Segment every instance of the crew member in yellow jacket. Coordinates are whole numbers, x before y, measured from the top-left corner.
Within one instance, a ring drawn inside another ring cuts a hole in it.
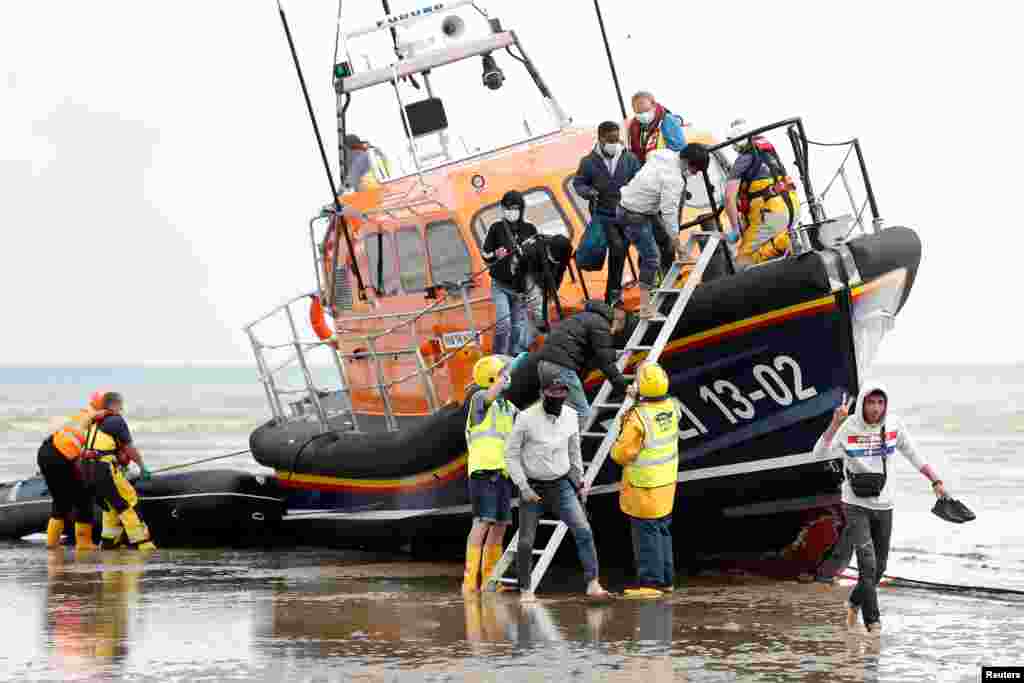
[[[473,524],[467,540],[466,559],[462,591],[467,595],[479,592],[481,583],[485,582],[502,555],[505,532],[511,522],[511,501],[513,490],[505,459],[505,442],[512,430],[517,410],[512,403],[501,397],[502,391],[508,386],[509,376],[504,371],[507,364],[504,356],[492,355],[477,360],[473,370],[474,382],[483,389],[473,395],[470,402],[465,431],[468,450],[468,480],[473,516]]]
[[[665,592],[672,592],[674,584],[674,568],[671,523],[678,469],[678,427],[681,411],[676,400],[668,395],[669,381],[666,373],[657,363],[644,363],[638,367],[635,379],[628,392],[638,401],[627,415],[611,453],[613,460],[623,466],[619,508],[629,517],[637,572],[637,585],[626,589],[626,597],[659,597]]]

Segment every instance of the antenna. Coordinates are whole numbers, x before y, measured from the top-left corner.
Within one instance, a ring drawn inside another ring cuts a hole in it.
[[[623,119],[627,119],[627,114],[617,74],[604,25],[599,0],[594,0],[594,4],[609,64]]]
[[[297,73],[324,167],[330,187],[332,200],[335,210],[336,220],[340,221],[348,249],[350,259],[357,282],[361,299],[365,300],[365,287],[357,261],[355,257],[347,222],[343,214],[343,210],[338,198],[337,188],[329,164],[322,139],[312,106],[305,80],[301,68],[287,19],[280,0],[278,0],[278,9],[291,54]]]

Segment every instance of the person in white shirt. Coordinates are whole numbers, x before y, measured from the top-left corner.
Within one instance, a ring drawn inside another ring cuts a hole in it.
[[[888,474],[890,456],[897,450],[930,481],[935,495],[941,498],[947,496],[943,483],[918,452],[902,421],[888,412],[888,394],[880,383],[866,383],[859,394],[852,415],[845,401],[835,410],[830,426],[817,442],[814,452],[816,457],[823,458],[827,455],[842,459],[846,478],[842,485],[842,500],[847,520],[832,559],[818,568],[816,579],[828,581],[849,563],[851,552],[856,551],[860,579],[850,594],[847,610],[847,626],[856,626],[858,611],[862,611],[865,626],[869,633],[876,634],[881,630],[877,593],[877,586],[886,568],[892,529],[893,502]]]
[[[533,548],[540,517],[545,508],[568,526],[574,537],[587,584],[586,592],[589,597],[606,598],[608,594],[598,581],[599,565],[593,533],[581,503],[589,491],[583,488],[583,467],[581,454],[578,418],[575,411],[564,404],[569,389],[557,375],[542,377],[542,401],[519,413],[505,446],[506,465],[510,475],[520,492],[517,562],[521,600],[527,602],[534,600],[531,578]]]

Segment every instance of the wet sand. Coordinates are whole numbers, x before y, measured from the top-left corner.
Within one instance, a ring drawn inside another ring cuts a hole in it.
[[[1021,663],[1024,603],[896,588],[882,591],[884,634],[879,638],[849,633],[842,623],[846,589],[734,576],[681,577],[677,591],[667,599],[593,605],[571,592],[581,580],[570,567],[546,583],[535,606],[521,606],[515,594],[491,595],[464,601],[459,591],[461,564],[411,562],[385,557],[316,550],[268,553],[256,552],[162,550],[149,556],[130,551],[76,554],[68,549],[49,552],[39,543],[0,544],[0,620],[4,632],[0,677],[19,680],[189,680],[388,681],[392,680],[477,681],[603,680],[608,681],[978,681],[981,663]]]

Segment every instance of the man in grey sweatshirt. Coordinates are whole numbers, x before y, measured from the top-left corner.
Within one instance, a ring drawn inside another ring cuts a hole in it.
[[[946,495],[943,483],[918,452],[901,419],[888,413],[888,393],[880,383],[864,383],[851,415],[845,403],[836,409],[830,426],[819,439],[814,450],[815,456],[824,458],[827,454],[842,460],[846,477],[842,485],[842,498],[847,521],[832,558],[819,567],[816,579],[828,581],[849,563],[852,552],[856,552],[860,579],[850,595],[847,611],[847,626],[856,626],[858,610],[863,612],[864,624],[869,633],[878,634],[881,628],[877,595],[877,585],[885,571],[890,544],[894,504],[887,476],[889,456],[898,451],[931,482],[935,495],[940,498]]]
[[[550,376],[542,390],[543,400],[519,413],[505,447],[505,460],[511,479],[520,490],[519,531],[517,559],[521,600],[527,602],[534,600],[531,578],[533,548],[540,516],[545,508],[568,526],[574,537],[587,584],[586,595],[593,597],[608,597],[598,578],[598,560],[592,531],[580,501],[589,492],[582,488],[583,474],[578,418],[575,411],[564,404],[569,389],[558,376]]]

